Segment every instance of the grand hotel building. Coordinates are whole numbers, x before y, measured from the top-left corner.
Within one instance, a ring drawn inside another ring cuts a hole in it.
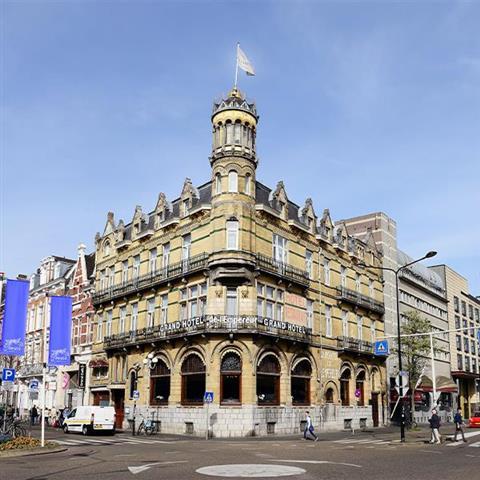
[[[94,302],[96,313],[91,378],[91,403],[115,405],[118,425],[126,427],[133,416],[158,419],[162,432],[206,434],[207,420],[211,436],[239,436],[300,432],[306,407],[310,410],[315,422],[330,428],[382,424],[386,402],[384,359],[373,355],[372,342],[383,334],[383,298],[380,272],[363,267],[382,265],[372,237],[361,241],[350,236],[343,224],[334,225],[327,210],[318,218],[310,198],[301,207],[289,200],[282,181],[273,190],[257,181],[256,135],[258,118],[255,104],[248,100],[236,88],[212,108],[213,146],[210,160],[212,180],[196,188],[187,178],[179,198],[170,202],[161,192],[154,210],[145,214],[138,205],[130,223],[117,222],[110,212],[103,234],[96,237],[96,284]],[[215,395],[207,410],[204,400],[206,390]]]

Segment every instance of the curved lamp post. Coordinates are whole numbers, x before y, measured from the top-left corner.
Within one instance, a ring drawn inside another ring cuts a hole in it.
[[[435,251],[429,251],[422,257],[406,264],[396,269],[385,267],[368,266],[364,264],[358,264],[368,269],[377,269],[391,272],[395,274],[397,317],[397,333],[398,355],[398,361],[399,375],[402,371],[401,339],[401,327],[399,301],[399,285],[398,278],[400,272],[408,267],[425,259],[434,257],[438,253]],[[399,390],[401,414],[401,442],[405,442],[405,411],[403,385],[403,381],[399,386]]]

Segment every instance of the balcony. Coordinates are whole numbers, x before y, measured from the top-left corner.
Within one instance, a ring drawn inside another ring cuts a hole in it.
[[[206,269],[208,260],[208,255],[204,253],[176,263],[155,271],[129,280],[119,285],[115,285],[99,291],[94,294],[93,299],[93,304],[98,305],[104,302],[119,298],[167,283],[175,279]]]
[[[385,311],[383,303],[377,301],[370,297],[349,289],[345,287],[338,287],[337,290],[338,294],[336,299],[338,300],[349,303],[355,306],[361,307],[376,313],[383,315]]]
[[[373,343],[367,341],[361,340],[351,337],[337,337],[337,347],[342,351],[347,352],[351,352],[359,354],[363,354],[374,355]]]
[[[113,350],[143,344],[148,344],[178,338],[185,338],[198,335],[225,334],[250,334],[278,338],[306,344],[311,343],[312,334],[311,329],[303,326],[256,316],[242,316],[207,315],[169,323],[109,336],[104,339],[104,350]]]
[[[310,281],[307,271],[299,269],[285,263],[276,260],[272,258],[261,254],[257,254],[257,268],[262,271],[267,272],[289,282],[298,284],[304,287],[309,287]]]

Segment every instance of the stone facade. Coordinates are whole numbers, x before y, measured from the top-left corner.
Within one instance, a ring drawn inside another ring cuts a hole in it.
[[[63,257],[51,256],[43,259],[36,273],[31,276],[27,315],[26,342],[25,355],[22,359],[21,366],[17,375],[18,381],[18,405],[21,415],[26,415],[33,405],[40,405],[39,393],[30,394],[28,387],[30,381],[34,379],[39,380],[39,392],[41,392],[43,387],[42,379],[43,365],[46,360],[48,344],[44,340],[45,333],[48,339],[50,316],[50,306],[49,297],[67,295],[67,284],[75,261]],[[64,406],[64,394],[62,374],[58,368],[54,367],[48,369],[46,376],[46,408]]]
[[[455,402],[458,407],[462,409],[465,418],[469,418],[474,412],[480,410],[480,346],[477,340],[476,332],[480,331],[480,299],[469,294],[468,280],[446,265],[440,265],[431,268],[443,278],[446,288],[448,303],[448,315],[450,335],[450,351],[452,376],[456,381],[458,388],[458,395]]]
[[[342,428],[352,422],[378,425],[384,421],[386,398],[384,358],[374,357],[372,342],[384,334],[381,275],[360,265],[381,265],[381,256],[371,237],[362,241],[349,236],[343,224],[333,224],[328,209],[318,218],[310,198],[301,207],[290,200],[282,181],[273,190],[257,181],[257,161],[255,141],[258,118],[255,105],[234,88],[227,97],[215,104],[212,116],[213,144],[211,159],[211,181],[196,188],[187,177],[179,197],[170,203],[162,192],[153,211],[146,213],[138,205],[130,222],[117,221],[110,212],[103,233],[96,236],[96,277],[94,303],[96,314],[91,365],[90,402],[115,405],[119,427],[127,427],[132,418],[149,416],[161,422],[162,432],[206,434],[207,407],[202,398],[205,391],[214,392],[214,401],[208,408],[209,433],[214,436],[238,436],[299,432],[306,409],[312,410],[315,421],[329,428]]]

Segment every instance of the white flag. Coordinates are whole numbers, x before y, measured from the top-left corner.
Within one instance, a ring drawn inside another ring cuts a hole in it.
[[[246,75],[254,76],[255,74],[254,68],[243,51],[241,49],[239,45],[237,45],[237,63],[240,68],[248,74]]]

